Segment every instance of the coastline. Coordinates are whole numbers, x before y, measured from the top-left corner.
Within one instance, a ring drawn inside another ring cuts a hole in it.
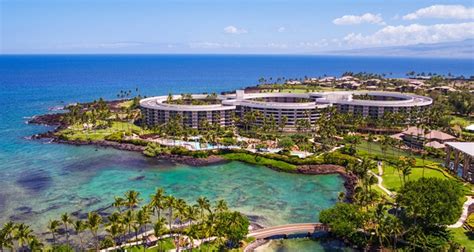
[[[78,146],[82,146],[86,145],[93,146],[100,148],[113,148],[118,150],[138,152],[142,153],[146,147],[144,146],[123,142],[117,142],[105,140],[94,141],[68,140],[60,139],[56,134],[59,130],[67,128],[67,125],[61,121],[62,113],[55,113],[53,114],[36,115],[27,121],[28,124],[33,124],[49,126],[56,126],[54,129],[43,133],[35,134],[29,138],[33,140],[50,139],[50,143],[66,144]],[[351,202],[356,184],[357,178],[354,174],[347,173],[343,166],[328,164],[313,164],[309,165],[298,165],[294,171],[284,170],[269,166],[265,166],[276,171],[309,175],[316,175],[339,174],[344,180],[344,186],[346,190],[345,199],[346,202]],[[173,162],[196,167],[220,164],[229,162],[231,161],[218,155],[213,154],[205,158],[197,158],[190,156],[170,154],[161,154],[153,158],[161,159]],[[108,104],[117,104],[119,101],[109,101]]]

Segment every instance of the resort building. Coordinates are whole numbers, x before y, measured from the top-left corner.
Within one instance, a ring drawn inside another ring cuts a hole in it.
[[[474,142],[446,142],[446,154],[445,167],[449,168],[452,171],[457,175],[462,177],[469,182],[474,183]],[[451,158],[454,157],[454,160]]]
[[[391,137],[404,142],[408,146],[412,148],[421,149],[424,147],[432,147],[438,149],[445,148],[445,142],[451,141],[455,141],[456,137],[448,134],[441,131],[435,130],[426,131],[420,128],[414,127],[409,127],[409,128],[400,133],[391,136]]]
[[[295,128],[298,120],[309,120],[313,125],[321,114],[321,110],[334,105],[340,113],[351,113],[365,117],[380,118],[387,112],[409,113],[412,109],[424,109],[432,104],[432,98],[415,95],[390,92],[346,91],[314,93],[246,93],[242,90],[237,90],[234,94],[218,95],[212,98],[208,95],[189,95],[185,97],[177,95],[173,96],[160,96],[147,98],[140,101],[140,105],[147,124],[151,126],[166,123],[173,118],[180,117],[184,125],[193,128],[199,128],[202,121],[205,120],[210,123],[217,123],[223,126],[229,126],[233,124],[235,118],[243,119],[247,112],[258,112],[259,116],[254,123],[260,125],[265,120],[272,120],[278,125],[284,124],[285,129]]]
[[[209,123],[217,123],[223,126],[231,126],[236,107],[232,105],[223,105],[222,102],[227,97],[223,96],[217,96],[213,98],[209,98],[209,95],[195,94],[188,98],[185,98],[180,95],[168,96],[160,96],[142,99],[140,102],[140,106],[145,119],[146,124],[150,126],[163,124],[169,122],[171,118],[176,118],[180,117],[186,127],[195,128],[199,128],[201,123],[206,120]],[[193,102],[194,101],[201,101],[199,102]]]

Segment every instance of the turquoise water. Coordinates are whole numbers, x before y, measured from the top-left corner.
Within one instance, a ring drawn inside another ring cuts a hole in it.
[[[111,203],[114,197],[130,189],[138,190],[147,200],[157,187],[164,187],[168,193],[185,199],[190,202],[201,196],[205,196],[212,200],[225,199],[232,208],[249,215],[251,219],[266,226],[276,225],[294,222],[313,222],[318,220],[319,211],[333,205],[339,192],[344,190],[342,178],[337,175],[307,176],[277,172],[264,167],[252,166],[237,162],[205,167],[193,167],[178,165],[143,157],[139,154],[106,149],[96,150],[90,147],[79,147],[44,144],[43,148],[54,148],[61,149],[65,157],[57,162],[49,162],[39,161],[34,164],[35,171],[22,171],[19,179],[6,181],[7,195],[8,207],[2,210],[2,221],[10,217],[41,227],[50,218],[57,218],[61,212],[73,212],[81,208],[81,213],[106,207]],[[18,167],[25,167],[20,163],[14,163]]]
[[[273,251],[282,252],[291,252],[295,251],[302,252],[308,252],[331,251],[356,251],[352,249],[345,246],[342,242],[336,241],[322,241],[306,239],[290,239],[286,240],[273,240],[263,246],[256,249],[257,252],[269,252]]]
[[[27,118],[37,114],[47,113],[49,108],[80,101],[88,101],[100,98],[113,99],[120,90],[134,90],[138,88],[141,95],[165,95],[169,93],[198,92],[221,92],[256,84],[260,77],[274,77],[299,78],[304,76],[341,75],[344,71],[383,73],[402,78],[407,71],[449,73],[471,77],[474,66],[474,60],[341,57],[311,56],[267,56],[153,55],[96,55],[78,56],[64,55],[56,56],[40,55],[36,56],[0,56],[0,178],[0,224],[10,219],[25,222],[40,230],[49,218],[57,218],[60,213],[80,210],[84,212],[102,208],[110,204],[113,196],[118,195],[129,189],[139,190],[146,197],[157,187],[164,187],[169,193],[191,200],[203,195],[211,199],[226,198],[232,208],[250,215],[253,220],[268,225],[296,222],[317,221],[320,210],[333,205],[339,191],[343,190],[342,179],[336,175],[320,176],[308,176],[279,173],[265,168],[236,163],[207,167],[194,168],[147,159],[138,154],[113,150],[52,144],[29,140],[24,138],[51,128],[24,124]]]

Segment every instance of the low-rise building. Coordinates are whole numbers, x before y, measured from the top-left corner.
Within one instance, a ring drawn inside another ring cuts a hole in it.
[[[457,175],[462,177],[469,182],[474,183],[474,142],[446,142],[446,151],[445,166],[452,171]]]
[[[426,131],[423,129],[415,127],[410,127],[402,132],[398,134],[392,135],[391,137],[404,142],[408,146],[412,148],[421,149],[424,147],[432,147],[437,149],[441,149],[445,147],[445,142],[451,141],[455,141],[456,137],[453,136],[438,130],[430,130]]]

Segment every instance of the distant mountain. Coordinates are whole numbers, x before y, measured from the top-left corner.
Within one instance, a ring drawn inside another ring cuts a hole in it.
[[[330,51],[322,53],[328,55],[337,55],[360,56],[390,56],[413,57],[433,57],[456,58],[469,58],[474,59],[474,38],[462,41],[450,42],[431,44],[420,44],[404,46],[383,47],[367,48],[334,51]]]

